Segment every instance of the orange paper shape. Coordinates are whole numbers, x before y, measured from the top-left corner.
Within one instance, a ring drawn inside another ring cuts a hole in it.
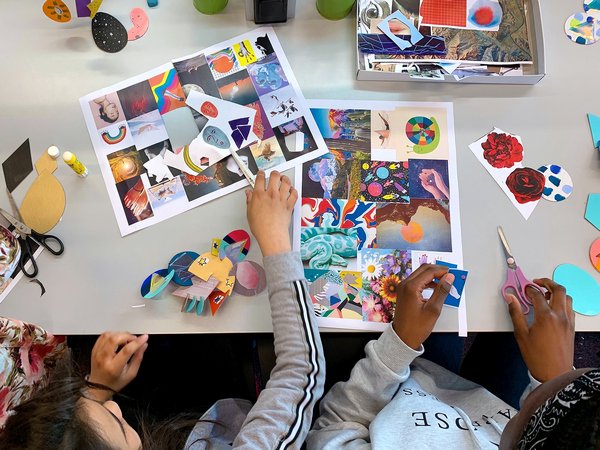
[[[228,295],[222,292],[218,290],[213,291],[208,298],[212,316],[214,316],[219,308],[221,307]]]
[[[188,270],[189,272],[203,280],[206,281],[212,276],[219,280],[216,290],[222,293],[231,292],[233,285],[230,288],[227,284],[230,272],[233,265],[227,258],[222,260],[217,256],[212,255],[209,251],[199,256],[190,266]]]
[[[63,23],[71,21],[71,13],[67,5],[61,0],[46,0],[43,5],[42,9],[45,15],[50,19],[56,22]]]
[[[593,242],[590,248],[590,259],[592,264],[597,271],[600,272],[600,238]]]

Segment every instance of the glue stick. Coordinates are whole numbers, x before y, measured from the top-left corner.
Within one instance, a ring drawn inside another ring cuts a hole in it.
[[[60,154],[60,151],[58,147],[53,145],[47,149],[48,156],[49,155],[53,160],[57,159]]]
[[[88,171],[87,167],[79,160],[77,158],[72,152],[66,151],[63,154],[63,159],[66,164],[73,169],[76,174],[81,177],[87,177]]]

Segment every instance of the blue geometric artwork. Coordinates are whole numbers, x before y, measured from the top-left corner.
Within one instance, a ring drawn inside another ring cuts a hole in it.
[[[539,172],[543,173],[546,179],[542,197],[547,200],[552,201],[559,202],[564,200],[570,196],[573,190],[573,184],[572,179],[568,172],[560,166],[552,164],[548,164],[537,169]]]
[[[423,55],[446,56],[446,47],[444,37],[426,35],[412,46],[404,49],[402,49],[392,40],[384,34],[361,34],[358,34],[358,42],[359,50],[364,53],[390,55],[400,55],[419,56]],[[410,36],[396,35],[398,39],[410,41]]]

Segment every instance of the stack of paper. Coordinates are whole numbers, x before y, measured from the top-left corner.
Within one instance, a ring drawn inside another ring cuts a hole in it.
[[[529,43],[526,15],[523,0],[358,0],[358,43],[359,57],[367,70],[410,74],[413,78],[438,79],[443,80],[449,74],[458,79],[474,76],[523,75],[523,65],[532,65],[532,54]]]

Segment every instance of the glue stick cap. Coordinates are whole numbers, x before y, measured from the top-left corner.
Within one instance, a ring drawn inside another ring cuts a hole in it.
[[[47,151],[48,155],[54,159],[57,159],[60,154],[60,151],[58,147],[53,145],[47,149]]]
[[[63,160],[67,163],[68,163],[75,159],[75,155],[72,152],[66,151],[63,154]]]

